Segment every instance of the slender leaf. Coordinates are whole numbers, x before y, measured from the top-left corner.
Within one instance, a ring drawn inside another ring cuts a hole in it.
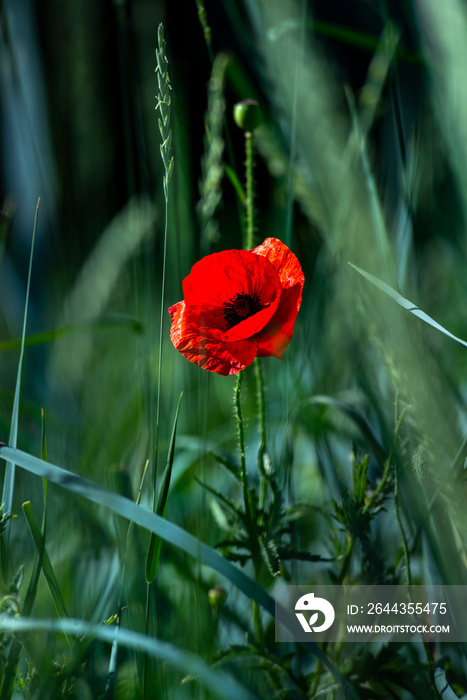
[[[9,444],[16,448],[19,414],[19,403],[23,362],[26,331],[30,287],[34,248],[37,228],[40,199],[38,199],[36,208],[32,239],[28,274],[23,322],[20,357],[19,359],[10,432]],[[4,512],[10,515],[12,507],[15,472],[15,464],[7,461],[3,486],[2,501]],[[10,529],[10,521],[8,520],[5,527],[4,536],[5,547],[8,548]],[[3,549],[2,556],[7,557],[7,552]]]
[[[35,598],[41,569],[42,565],[45,546],[45,534],[43,529],[39,534],[39,547],[36,541],[37,552],[32,573],[23,608],[23,613],[26,617],[30,615]],[[29,501],[22,504],[22,508],[28,520],[32,516],[35,521],[31,503]]]
[[[166,513],[175,449],[176,431],[183,391],[179,398],[168,452],[167,461],[159,491],[158,499],[155,512],[165,518]],[[146,581],[148,584],[153,582],[157,574],[161,547],[161,538],[152,534],[150,540],[147,557],[146,566]]]
[[[3,674],[0,680],[0,700],[11,700],[14,691],[17,669],[21,652],[21,642],[15,638],[12,642],[9,650],[8,657],[3,670]]]
[[[39,459],[15,448],[0,444],[0,458],[9,460],[24,469],[57,484],[98,504],[152,532],[224,576],[250,599],[255,601],[281,624],[294,633],[296,622],[291,613],[279,604],[256,582],[213,549],[177,525],[124,497],[110,491],[102,486],[59,467]],[[336,679],[346,690],[349,696],[358,700],[357,696],[346,680],[331,663],[326,655],[316,643],[310,641],[304,646],[326,666]]]
[[[114,637],[111,650],[104,700],[109,700],[114,697],[114,690],[117,671],[118,647],[118,640],[121,622],[122,611],[124,604],[124,584],[126,568],[126,560],[129,547],[134,526],[134,522],[130,522],[128,526],[121,574],[119,598]],[[145,479],[149,464],[149,460],[147,460],[144,467],[136,502],[137,506],[140,503]]]
[[[438,323],[413,303],[405,298],[391,287],[376,277],[353,264],[349,263],[356,271],[387,295],[403,308],[416,316],[429,325],[465,347],[467,347],[467,342],[456,336]]]
[[[241,202],[245,202],[246,196],[244,189],[241,182],[238,177],[233,168],[224,162],[224,166],[225,170],[227,176],[234,188]]]
[[[241,482],[241,476],[240,471],[236,464],[230,460],[226,457],[220,455],[212,450],[208,450],[208,454],[220,464],[226,468],[237,480],[237,481]]]
[[[45,423],[45,418],[43,408],[41,411],[42,422],[41,439],[41,459],[47,462],[47,445]],[[47,480],[43,478],[43,507],[42,530],[42,535],[45,542],[46,520],[47,494]]]
[[[126,647],[141,651],[168,663],[178,669],[198,679],[213,692],[216,697],[223,697],[233,700],[255,700],[255,696],[239,685],[225,674],[212,669],[198,656],[167,643],[131,630],[121,629],[119,635],[120,643]],[[113,639],[114,632],[111,626],[95,625],[78,619],[54,620],[47,620],[16,618],[6,615],[0,615],[0,630],[17,633],[23,633],[27,631],[41,631],[62,633],[82,637],[87,636],[111,643]]]
[[[206,490],[225,506],[225,508],[231,512],[234,515],[241,520],[244,520],[244,515],[239,508],[235,507],[222,493],[211,487],[195,476],[195,480],[200,484],[200,486]]]
[[[59,616],[68,618],[68,614],[51,562],[44,544],[42,534],[36,519],[30,502],[26,502],[22,506],[33,538],[39,554],[42,549],[42,566],[55,607]]]

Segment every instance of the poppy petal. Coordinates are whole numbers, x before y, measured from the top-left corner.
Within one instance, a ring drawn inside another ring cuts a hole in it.
[[[267,238],[262,244],[251,251],[254,254],[265,257],[273,265],[279,276],[282,288],[286,289],[296,284],[300,284],[303,288],[304,280],[304,276],[297,258],[288,247],[279,240],[275,238]]]
[[[277,310],[270,322],[256,335],[258,351],[258,357],[274,356],[282,360],[282,355],[289,343],[292,336],[295,322],[298,313],[302,291],[301,285],[297,285],[283,291],[279,305]]]
[[[222,337],[222,333],[215,329],[206,328],[199,325],[199,320],[182,301],[169,308],[169,312],[172,320],[171,339],[176,349],[180,351],[186,359],[209,371],[218,373],[224,376],[237,373],[253,362],[256,352],[256,341],[246,340],[234,342],[225,342]]]
[[[203,309],[209,326],[227,330],[224,317],[225,305],[238,294],[243,295],[257,295],[262,306],[266,307],[274,301],[281,286],[277,271],[264,255],[259,265],[258,257],[247,251],[239,250],[229,250],[207,256],[194,265],[189,276],[183,280],[184,301],[191,308],[197,307]]]

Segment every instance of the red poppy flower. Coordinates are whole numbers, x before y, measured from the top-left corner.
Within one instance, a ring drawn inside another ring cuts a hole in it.
[[[252,363],[255,357],[275,356],[280,359],[290,340],[301,301],[304,278],[300,265],[295,255],[279,239],[267,238],[263,244],[250,251],[240,250],[230,250],[208,255],[194,265],[189,276],[183,280],[184,300],[169,308],[171,320],[171,339],[175,347],[190,361],[209,371],[224,375],[235,374]]]

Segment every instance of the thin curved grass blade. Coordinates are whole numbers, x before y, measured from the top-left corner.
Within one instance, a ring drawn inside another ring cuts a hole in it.
[[[45,422],[45,418],[43,408],[41,411],[42,426],[41,427],[41,459],[47,462],[47,444]],[[43,478],[43,506],[42,529],[42,533],[45,540],[46,526],[47,497],[47,480]]]
[[[141,651],[169,664],[187,674],[199,680],[217,696],[231,700],[255,700],[255,696],[239,685],[225,674],[211,668],[198,656],[167,643],[131,630],[121,629],[119,635],[119,642],[126,647]],[[109,626],[90,624],[79,619],[53,620],[45,620],[17,618],[5,615],[0,615],[0,630],[17,633],[23,633],[27,631],[41,631],[62,633],[72,635],[80,638],[89,636],[109,643],[113,641],[114,630]]]
[[[35,600],[40,573],[42,566],[43,558],[45,547],[45,535],[43,528],[39,533],[39,544],[35,542],[37,549],[33,570],[27,591],[23,608],[23,613],[26,617],[30,615]],[[30,516],[35,522],[35,517],[32,508],[31,502],[29,501],[22,504],[22,509],[29,523]]]
[[[122,567],[120,583],[119,600],[115,628],[114,637],[111,650],[109,662],[109,666],[105,691],[104,700],[111,700],[114,696],[115,681],[117,673],[118,651],[118,638],[120,629],[123,606],[124,606],[124,585],[126,569],[126,559],[134,527],[134,523],[130,522],[128,526],[124,553]],[[143,487],[149,464],[149,460],[147,460],[144,467],[136,500],[136,504],[139,505],[142,497]]]
[[[57,613],[61,617],[68,617],[68,614],[49,556],[45,547],[45,543],[43,535],[37,521],[30,502],[28,501],[22,505],[23,511],[28,523],[29,528],[39,555],[40,556],[42,568],[47,581],[48,585]]]
[[[176,432],[181,403],[183,392],[180,395],[176,411],[168,453],[166,466],[163,475],[155,511],[157,515],[164,517],[166,513],[175,451]],[[161,538],[152,534],[150,540],[148,550],[146,565],[146,582],[149,584],[153,582],[156,577],[159,563],[161,547]]]
[[[403,308],[437,330],[463,346],[467,348],[467,342],[451,333],[413,303],[405,298],[391,287],[376,277],[353,264],[349,262],[349,264],[361,275],[392,299]]]
[[[15,391],[10,433],[9,443],[16,448],[18,425],[20,392],[25,342],[30,286],[34,248],[37,228],[40,197],[37,202],[34,223],[30,255],[23,323],[20,356],[19,360]],[[15,472],[15,467],[14,463],[7,461],[3,486],[2,501],[4,513],[10,514],[12,507]],[[8,547],[10,530],[10,521],[8,520],[5,527],[4,536],[4,543],[6,548]],[[7,552],[2,550],[2,556],[7,557]]]
[[[279,604],[256,582],[213,549],[177,525],[122,496],[112,492],[102,486],[15,448],[0,444],[0,458],[9,460],[24,469],[59,485],[93,502],[103,506],[120,516],[134,522],[185,552],[222,575],[249,598],[255,601],[282,625],[293,633],[295,628],[295,619],[290,612]],[[349,697],[359,699],[347,681],[330,662],[327,656],[317,644],[311,641],[304,645],[332,674],[336,680],[346,691]]]

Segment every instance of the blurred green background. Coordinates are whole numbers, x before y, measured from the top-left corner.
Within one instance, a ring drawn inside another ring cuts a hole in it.
[[[226,54],[224,160],[243,182],[244,141],[231,116],[234,103],[245,98],[258,99],[265,120],[255,134],[256,243],[271,235],[287,243],[300,260],[306,281],[295,332],[282,364],[274,358],[264,360],[269,448],[286,503],[306,504],[295,529],[302,549],[328,556],[330,521],[317,513],[351,485],[351,455],[370,453],[369,481],[375,486],[385,465],[374,444],[389,453],[397,420],[406,408],[398,449],[405,529],[413,545],[413,573],[419,582],[467,583],[464,499],[466,350],[401,309],[348,265],[350,261],[388,283],[459,337],[467,337],[466,285],[467,15],[463,2],[356,0],[207,0],[204,4],[212,42],[208,48],[194,0],[67,0],[3,0],[0,5],[0,203],[0,440],[8,440],[17,368],[36,198],[41,197],[33,270],[17,446],[40,454],[41,413],[44,409],[49,460],[135,499],[146,459],[154,461],[164,220],[164,201],[156,102],[155,52],[159,22],[164,24],[172,88],[173,176],[170,183],[165,308],[182,299],[182,281],[199,257],[218,250],[242,247],[242,208],[231,178],[224,174],[213,228],[206,229],[200,202],[212,57]],[[231,401],[235,380],[203,372],[173,350],[165,312],[158,471],[164,464],[178,397],[183,392],[168,517],[213,546],[224,536],[195,475],[236,499],[236,487],[207,454],[210,448],[236,459],[236,429]],[[99,620],[114,614],[125,527],[107,513],[52,487],[48,509],[47,545],[72,615]],[[220,578],[164,544],[155,626],[158,636],[202,654],[211,646],[211,615],[204,592]],[[146,534],[139,532],[128,575],[130,627],[144,629],[144,570]],[[371,533],[388,575],[401,539],[389,504]],[[253,372],[247,369],[244,396],[249,470],[254,483],[258,440]],[[11,571],[32,565],[33,545],[20,517],[12,523]],[[249,614],[232,591],[231,619],[224,620],[222,645],[240,639]],[[39,482],[18,470],[13,512],[28,498],[40,513],[42,495]],[[301,563],[290,568],[293,581],[304,583],[327,574],[324,564]],[[182,692],[170,675],[159,674],[160,692]],[[53,614],[44,586],[36,614]],[[94,676],[100,678],[102,658],[96,653]],[[149,483],[142,503],[151,504]]]

